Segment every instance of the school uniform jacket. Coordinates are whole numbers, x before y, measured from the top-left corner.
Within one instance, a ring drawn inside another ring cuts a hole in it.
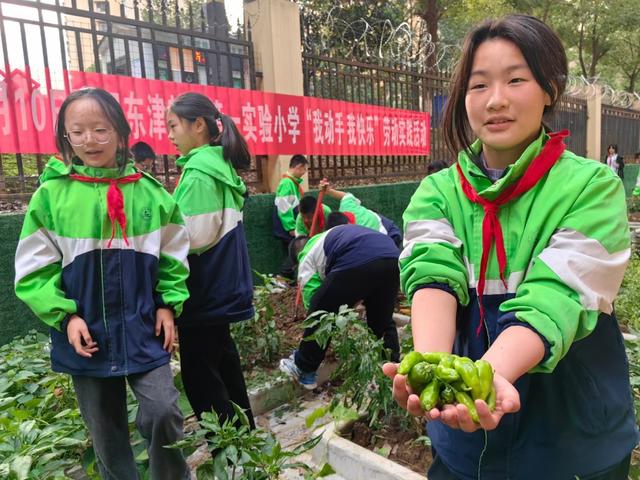
[[[252,277],[243,222],[243,207],[247,192],[246,187],[231,164],[223,158],[223,147],[206,145],[194,149],[186,155],[179,158],[176,163],[183,171],[174,196],[184,216],[190,239],[189,262],[191,271],[187,283],[191,297],[185,304],[180,326],[222,325],[252,318],[254,314]]]
[[[369,228],[389,236],[393,239],[396,245],[400,246],[402,242],[402,234],[397,226],[389,219],[378,213],[363,206],[360,200],[351,193],[346,193],[340,201],[339,212],[348,212],[354,215],[356,224]]]
[[[78,375],[101,377],[128,375],[147,371],[169,362],[170,355],[162,348],[163,338],[155,335],[156,311],[158,307],[170,307],[178,317],[189,294],[186,287],[188,236],[182,217],[175,202],[158,181],[145,174],[136,182],[119,185],[124,199],[124,212],[126,216],[126,242],[119,226],[109,247],[112,226],[107,213],[107,194],[109,183],[82,182],[71,178],[70,173],[98,179],[117,178],[137,173],[131,163],[122,174],[118,169],[103,169],[76,165],[68,166],[57,160],[49,163],[41,177],[42,184],[34,194],[27,210],[16,253],[15,270],[15,292],[51,330],[52,347],[51,356],[53,370]],[[90,358],[80,357],[68,342],[66,327],[69,316],[75,313],[86,321],[90,334],[100,350]]]
[[[340,225],[315,236],[309,240],[299,255],[298,281],[301,289],[304,306],[308,309],[313,296],[329,274],[359,267],[376,260],[388,258],[397,259],[399,252],[393,241],[387,236],[368,228],[356,225]],[[366,282],[366,278],[361,281]]]
[[[292,238],[288,233],[296,228],[296,217],[298,214],[301,192],[301,186],[303,179],[286,174],[280,181],[276,190],[275,199],[275,206],[273,222],[273,235],[278,238],[288,241]]]
[[[304,223],[304,220],[302,214],[298,213],[296,218],[295,227],[295,232],[296,236],[308,236],[310,232],[309,231]],[[328,215],[331,214],[331,208],[324,204],[322,205],[323,219],[322,224],[323,226],[326,222]],[[318,232],[318,229],[315,230]]]
[[[612,307],[630,255],[628,226],[622,182],[608,167],[565,151],[547,174],[532,189],[501,208],[499,214],[507,257],[506,288],[500,280],[494,246],[491,251],[484,292],[485,327],[476,335],[480,317],[476,289],[482,251],[483,208],[466,198],[455,166],[424,178],[404,214],[405,244],[400,259],[402,289],[411,297],[421,288],[440,288],[453,294],[459,300],[455,353],[479,359],[501,332],[512,325],[522,325],[539,334],[547,350],[542,362],[516,382],[522,405],[520,412],[504,416],[496,431],[470,433],[450,429],[440,422],[428,422],[428,432],[436,452],[455,475],[464,479],[566,479],[598,472],[619,463],[632,450],[638,439],[629,380],[628,361]],[[492,183],[466,153],[459,154],[458,163],[469,182],[482,197],[491,200],[522,175],[548,137],[543,132],[497,182]],[[471,147],[475,156],[481,152],[479,141]]]

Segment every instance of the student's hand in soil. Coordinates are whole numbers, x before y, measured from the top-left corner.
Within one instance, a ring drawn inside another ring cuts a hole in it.
[[[470,416],[468,409],[463,405],[445,405],[442,410],[434,408],[427,412],[422,409],[419,398],[412,390],[406,380],[406,376],[397,374],[398,363],[384,363],[383,368],[383,373],[393,381],[393,396],[397,403],[411,414],[420,417],[424,417],[427,421],[439,419],[449,427],[462,430],[466,432],[472,432],[479,429],[492,430],[496,428],[504,414],[516,412],[520,409],[520,400],[518,391],[513,385],[497,373],[494,374],[494,386],[496,390],[496,407],[493,414],[484,400],[476,400],[475,405],[478,413],[479,423],[474,423]]]
[[[164,338],[163,347],[167,352],[171,353],[174,348],[175,331],[174,324],[174,314],[170,309],[162,308],[158,308],[156,314],[155,335],[159,337],[161,333],[164,333]]]
[[[69,343],[72,345],[76,353],[82,357],[91,358],[93,353],[98,351],[97,343],[93,341],[88,329],[86,322],[78,315],[72,315],[67,325],[67,334]]]

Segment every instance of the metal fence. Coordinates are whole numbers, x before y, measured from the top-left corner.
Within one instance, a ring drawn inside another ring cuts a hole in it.
[[[554,114],[547,122],[552,131],[556,131],[566,129],[570,130],[570,135],[565,141],[569,150],[578,155],[582,156],[586,156],[587,120],[587,103],[585,99],[564,95],[556,106]]]
[[[250,31],[232,34],[219,2],[210,2],[197,8],[172,0],[0,0],[0,69],[29,69],[32,76],[43,85],[64,89],[63,70],[84,71],[172,81],[254,89],[256,76]],[[33,191],[46,160],[42,155],[0,155],[0,197],[17,197]],[[164,155],[157,158],[152,169],[154,173],[171,190],[176,176],[175,157]],[[261,158],[257,158],[243,175],[249,185],[262,184]]]
[[[441,123],[449,86],[449,76],[445,74],[421,73],[409,70],[394,68],[308,54],[304,54],[303,59],[305,95],[333,99],[427,112],[431,115],[430,144],[430,155],[423,156],[310,156],[309,180],[316,181],[326,176],[343,183],[373,183],[397,179],[414,179],[425,174],[430,161],[438,160],[453,161],[445,146]],[[553,116],[546,121],[552,130],[569,129],[571,134],[567,140],[568,148],[578,155],[586,156],[587,109],[586,100],[565,95],[559,103]]]
[[[618,151],[625,159],[625,161],[631,160],[636,152],[640,152],[640,111],[629,110],[611,106],[602,105],[601,134],[601,160],[607,156],[607,146],[615,143],[618,147]]]
[[[403,69],[326,57],[303,53],[304,94],[309,96],[426,112],[431,113],[431,151],[429,156],[341,156],[311,155],[309,173],[311,182],[328,176],[343,183],[375,183],[392,179],[406,179],[419,177],[426,173],[429,162],[433,159],[448,159],[439,126],[449,81],[447,75],[421,73],[408,68]]]

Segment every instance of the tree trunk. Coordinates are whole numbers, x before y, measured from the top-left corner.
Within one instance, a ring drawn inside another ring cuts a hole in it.
[[[628,74],[629,82],[627,92],[632,93],[636,92],[635,91],[635,87],[638,77],[640,73],[640,70],[636,69],[634,72],[629,75]]]
[[[581,23],[580,28],[580,32],[578,46],[578,51],[579,61],[581,69],[583,76],[587,77],[588,76],[584,59],[584,25],[585,24]]]
[[[600,43],[597,32],[598,24],[598,12],[596,11],[594,16],[592,29],[591,34],[591,58],[589,70],[589,78],[593,79],[596,75],[596,68],[599,58]]]
[[[427,28],[427,32],[430,36],[430,41],[437,47],[434,51],[427,59],[427,63],[426,65],[428,70],[435,70],[438,53],[437,49],[438,47],[438,25],[441,12],[438,6],[438,0],[424,0],[420,5],[421,9],[415,13],[425,21]]]

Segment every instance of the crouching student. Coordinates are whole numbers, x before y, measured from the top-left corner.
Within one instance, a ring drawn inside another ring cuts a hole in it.
[[[295,231],[296,237],[303,236],[308,236],[313,222],[313,219],[317,204],[317,199],[310,195],[309,195],[302,198],[299,209],[299,213],[296,219]],[[317,222],[316,234],[325,231],[326,220],[332,210],[328,206],[323,204],[321,214],[318,219]]]
[[[118,102],[106,91],[94,87],[74,91],[61,105],[56,126],[56,143],[66,162],[50,161],[42,176],[42,183],[31,199],[25,218],[16,253],[16,293],[50,329],[52,369],[71,375],[80,411],[91,436],[101,478],[127,480],[139,477],[129,440],[126,389],[127,382],[139,403],[135,424],[147,443],[151,479],[190,479],[189,471],[180,450],[165,448],[183,437],[183,418],[177,406],[178,392],[175,388],[169,362],[174,340],[174,316],[179,316],[188,294],[187,290],[189,237],[176,203],[156,179],[136,171],[126,155],[130,128]]]
[[[392,359],[399,358],[399,346],[397,332],[392,316],[399,287],[398,250],[393,241],[387,236],[364,227],[349,224],[346,216],[338,211],[329,215],[327,221],[327,231],[308,240],[299,254],[299,266],[298,281],[301,288],[304,306],[310,314],[316,311],[338,312],[341,305],[353,306],[362,300],[367,312],[367,324],[377,338],[384,338],[384,346],[390,350]],[[317,388],[317,371],[325,356],[326,349],[321,348],[315,341],[303,340],[314,332],[316,328],[306,328],[298,349],[288,358],[280,360],[280,369],[295,379],[306,389]],[[295,247],[300,248],[302,242],[296,238]]]
[[[139,170],[151,173],[153,169],[153,165],[156,159],[156,155],[154,151],[150,145],[144,142],[140,141],[131,146],[130,150],[134,158],[135,167]]]
[[[339,211],[343,213],[348,213],[352,215],[356,225],[360,225],[374,230],[389,236],[394,242],[398,248],[401,248],[403,239],[402,233],[392,220],[374,211],[363,206],[360,200],[352,194],[331,188],[330,183],[323,179],[320,184],[320,188],[325,190],[326,194],[335,199],[340,201],[339,207]]]

